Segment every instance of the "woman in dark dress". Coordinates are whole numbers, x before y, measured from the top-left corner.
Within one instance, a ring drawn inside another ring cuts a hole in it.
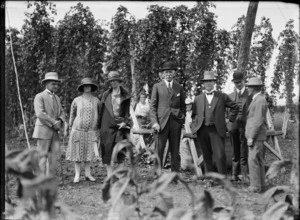
[[[100,122],[100,133],[102,160],[106,166],[107,170],[107,175],[110,175],[112,171],[112,167],[110,165],[113,149],[116,143],[124,139],[126,139],[130,132],[130,115],[129,111],[130,107],[130,100],[131,96],[127,90],[121,85],[122,80],[118,71],[111,71],[108,75],[107,83],[109,84],[111,88],[104,92],[101,99]]]

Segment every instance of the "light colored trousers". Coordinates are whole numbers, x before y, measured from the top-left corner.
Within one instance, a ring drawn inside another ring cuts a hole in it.
[[[257,188],[260,188],[265,187],[265,166],[264,168],[265,163],[264,159],[263,150],[264,148],[263,141],[254,141],[253,146],[249,148],[248,162],[249,170],[250,182],[250,186]]]
[[[56,166],[57,161],[60,156],[60,145],[59,136],[57,132],[54,132],[52,139],[38,139],[37,142],[37,148],[42,156],[41,157],[39,163],[40,168],[42,173],[46,174],[50,174],[54,175],[55,174]]]

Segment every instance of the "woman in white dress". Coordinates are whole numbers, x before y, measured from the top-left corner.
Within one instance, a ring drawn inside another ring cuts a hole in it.
[[[80,168],[81,162],[85,162],[85,179],[89,181],[96,181],[96,179],[91,175],[90,170],[91,162],[95,157],[99,157],[98,149],[97,148],[99,140],[99,120],[98,120],[100,108],[100,100],[91,93],[95,91],[99,88],[98,87],[91,78],[85,78],[81,80],[81,83],[76,90],[82,92],[82,95],[75,98],[71,104],[69,124],[70,135],[67,152],[66,153],[66,160],[74,161],[75,169],[75,174],[74,183],[78,183],[80,178]]]
[[[140,128],[147,126],[150,122],[149,112],[150,110],[150,105],[148,101],[147,100],[147,96],[145,92],[141,92],[140,94],[139,101],[136,106],[135,109],[135,114],[137,118],[139,125]]]

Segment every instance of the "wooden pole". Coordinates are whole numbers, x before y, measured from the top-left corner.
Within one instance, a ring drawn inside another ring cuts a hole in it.
[[[188,138],[189,146],[191,150],[192,158],[193,158],[194,166],[196,173],[196,174],[198,177],[202,175],[203,175],[201,170],[198,166],[198,157],[195,145],[194,140],[190,138]],[[187,119],[186,117],[185,123],[185,127],[186,133],[191,133],[190,125],[189,124]],[[201,160],[200,158],[200,163],[201,163],[203,159]]]
[[[258,2],[250,2],[248,8],[247,15],[245,20],[245,24],[242,38],[239,52],[237,68],[238,71],[245,71],[247,68],[248,63],[249,59],[250,48],[252,35],[255,22],[258,5]]]

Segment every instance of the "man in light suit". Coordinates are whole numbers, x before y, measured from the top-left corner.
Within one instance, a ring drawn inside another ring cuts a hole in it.
[[[58,131],[62,128],[62,126],[65,121],[65,114],[63,109],[59,97],[54,93],[57,92],[60,81],[56,72],[49,72],[45,74],[45,77],[42,81],[46,88],[43,92],[39,93],[35,96],[34,103],[34,108],[36,116],[37,117],[33,134],[33,138],[37,138],[37,147],[40,152],[41,156],[39,164],[42,172],[48,174],[54,174],[55,170],[55,166],[58,158],[60,154],[60,148],[59,135]]]
[[[232,113],[229,118],[229,123],[233,123],[237,116],[239,108],[236,102],[232,101],[227,94],[217,91],[216,92],[214,88],[216,79],[214,71],[204,71],[204,77],[202,80],[205,90],[202,94],[195,97],[193,108],[192,116],[191,131],[193,135],[197,134],[197,138],[199,143],[202,150],[204,162],[205,172],[213,172],[213,159],[214,157],[218,173],[226,175],[226,167],[225,142],[226,133],[225,112],[226,108],[230,108]]]
[[[238,176],[241,172],[242,176],[242,180],[245,181],[249,178],[247,177],[248,171],[248,150],[247,141],[245,137],[245,129],[247,114],[247,110],[251,101],[251,97],[249,96],[248,91],[245,87],[245,82],[244,77],[246,74],[240,71],[234,71],[233,76],[232,82],[234,83],[235,87],[235,91],[229,94],[229,97],[239,105],[239,109],[237,118],[232,124],[228,123],[227,129],[230,134],[231,144],[233,148],[232,165],[232,181],[242,181]],[[229,118],[232,112],[229,111]]]
[[[179,172],[180,168],[180,159],[179,150],[182,126],[185,120],[185,114],[186,110],[185,101],[185,97],[183,88],[173,79],[177,68],[174,62],[165,62],[162,66],[161,70],[162,74],[162,81],[154,85],[152,91],[150,109],[150,118],[153,126],[152,127],[158,134],[158,138],[156,144],[156,149],[161,162],[162,162],[166,143],[168,138],[169,142],[169,148],[171,155],[171,171]]]
[[[245,135],[247,139],[247,144],[249,148],[249,154],[248,159],[250,182],[250,186],[248,189],[249,192],[261,192],[265,190],[265,172],[263,150],[264,146],[263,143],[267,138],[267,108],[268,110],[267,102],[264,96],[261,92],[263,85],[262,80],[256,77],[254,77],[249,79],[247,85],[249,93],[253,98],[248,110],[247,120],[245,130]]]

